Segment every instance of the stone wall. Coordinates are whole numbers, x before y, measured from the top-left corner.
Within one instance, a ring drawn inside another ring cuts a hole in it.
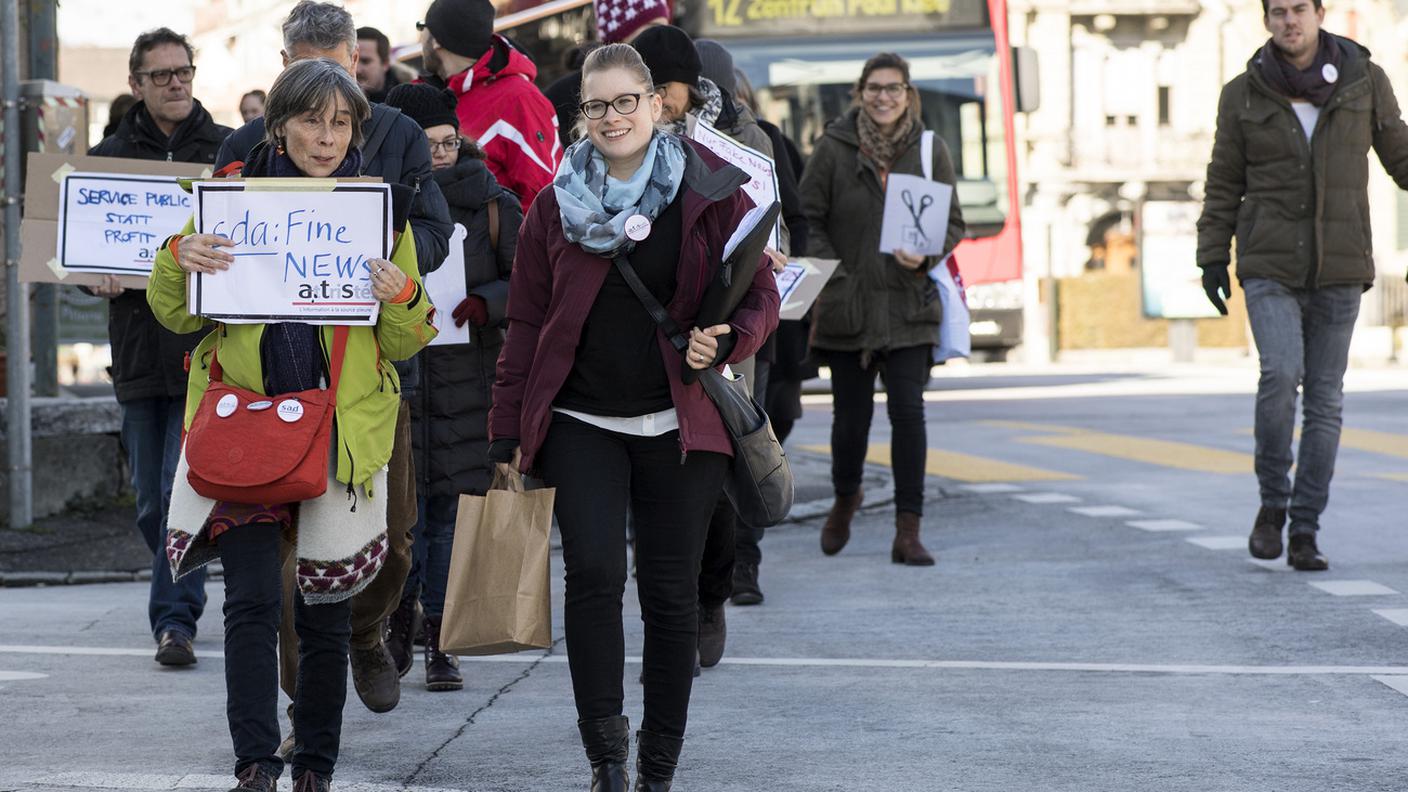
[[[114,397],[76,399],[40,398],[32,400],[33,516],[37,519],[63,512],[76,502],[116,498],[127,488],[129,475],[118,437],[121,426],[121,410]],[[7,521],[9,508],[8,471],[0,465],[0,525]],[[0,399],[0,428],[5,421],[6,400]],[[0,453],[4,453],[5,433],[0,429]]]

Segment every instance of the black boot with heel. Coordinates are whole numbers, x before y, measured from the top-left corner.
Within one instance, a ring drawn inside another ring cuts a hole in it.
[[[606,718],[578,721],[583,746],[592,769],[591,792],[627,792],[629,781],[627,766],[629,755],[629,722],[626,716],[614,716]]]

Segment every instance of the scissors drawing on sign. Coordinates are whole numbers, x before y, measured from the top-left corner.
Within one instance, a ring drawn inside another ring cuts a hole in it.
[[[933,195],[923,195],[917,207],[914,202],[913,196],[910,190],[906,189],[901,194],[901,198],[910,213],[914,223],[914,228],[918,235],[927,241],[928,237],[923,228],[921,219],[924,213],[934,202]]]

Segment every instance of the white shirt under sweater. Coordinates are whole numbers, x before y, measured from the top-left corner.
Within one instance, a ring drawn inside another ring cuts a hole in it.
[[[1319,107],[1309,102],[1301,100],[1291,100],[1291,105],[1303,129],[1307,142],[1311,139],[1321,111]]]

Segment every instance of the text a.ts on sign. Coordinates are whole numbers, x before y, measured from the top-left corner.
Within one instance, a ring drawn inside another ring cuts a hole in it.
[[[74,172],[64,176],[60,193],[57,248],[59,264],[68,271],[104,274],[145,276],[150,274],[155,255],[166,238],[180,232],[192,215],[192,197],[183,190],[174,177]]]

